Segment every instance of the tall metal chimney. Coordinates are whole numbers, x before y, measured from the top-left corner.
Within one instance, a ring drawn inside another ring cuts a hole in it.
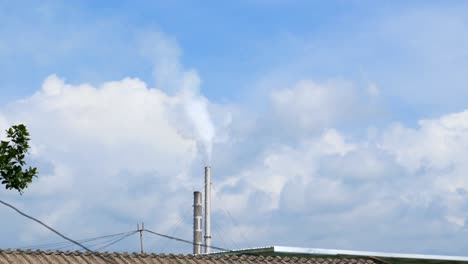
[[[211,239],[211,186],[211,169],[208,165],[205,168],[205,237],[204,235],[205,241],[205,253],[210,253]]]
[[[198,191],[194,191],[194,211],[193,242],[194,242],[193,247],[193,255],[197,255],[202,253],[202,247],[201,249],[202,241],[202,193]]]

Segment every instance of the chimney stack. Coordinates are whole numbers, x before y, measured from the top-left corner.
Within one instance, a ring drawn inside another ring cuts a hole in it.
[[[205,168],[205,237],[204,235],[205,241],[205,253],[208,254],[210,253],[211,239],[211,186],[211,169],[208,165]]]
[[[194,211],[193,242],[194,242],[193,247],[193,255],[197,255],[202,253],[202,247],[201,249],[202,241],[202,193],[198,191],[194,191]]]

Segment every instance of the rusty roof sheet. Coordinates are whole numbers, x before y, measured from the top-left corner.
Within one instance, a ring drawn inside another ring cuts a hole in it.
[[[251,264],[255,263],[264,264],[293,264],[297,263],[304,264],[375,264],[380,263],[374,260],[362,258],[355,258],[345,259],[321,257],[313,258],[282,257],[246,256],[228,256],[200,255],[148,254],[126,253],[110,253],[106,252],[102,253],[92,252],[68,251],[46,251],[0,250],[0,264],[18,263],[25,264],[53,264],[57,263],[72,264]]]

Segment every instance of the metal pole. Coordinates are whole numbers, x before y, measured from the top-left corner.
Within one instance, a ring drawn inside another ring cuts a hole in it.
[[[193,255],[197,255],[202,253],[202,247],[201,249],[202,241],[202,193],[198,191],[194,191],[194,217],[193,222],[194,220],[193,233]]]
[[[142,223],[142,227],[140,230],[139,225],[138,223],[137,227],[140,234],[140,242],[141,250],[141,254],[144,254],[143,239],[144,223]]]
[[[205,237],[204,235],[205,241],[205,253],[209,254],[210,252],[211,240],[211,169],[208,165],[205,168]]]

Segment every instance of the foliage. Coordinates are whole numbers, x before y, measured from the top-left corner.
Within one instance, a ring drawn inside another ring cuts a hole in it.
[[[0,179],[2,184],[4,184],[6,189],[14,189],[19,191],[21,195],[23,191],[37,174],[38,173],[37,168],[30,168],[25,169],[22,167],[26,167],[25,157],[29,150],[29,133],[25,125],[22,124],[13,126],[6,131],[8,140],[6,141],[0,141]]]

